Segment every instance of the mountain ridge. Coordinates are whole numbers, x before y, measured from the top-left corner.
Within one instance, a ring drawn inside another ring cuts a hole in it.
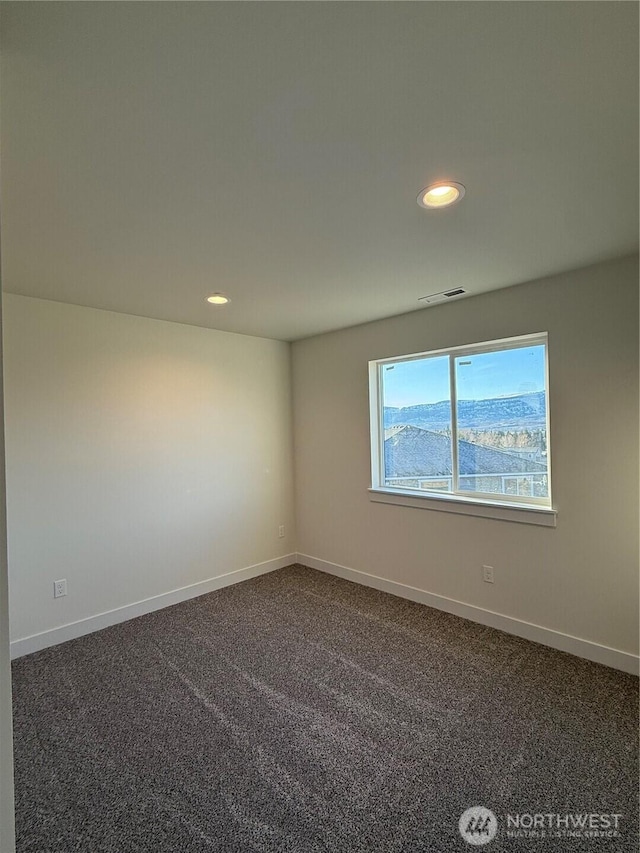
[[[490,429],[494,430],[499,429],[505,430],[514,428],[541,429],[546,428],[546,391],[537,391],[503,397],[489,398],[481,400],[458,400],[457,414],[459,428]],[[417,426],[425,429],[442,430],[451,427],[451,403],[446,400],[435,403],[419,404],[407,407],[384,407],[384,428],[402,424]]]

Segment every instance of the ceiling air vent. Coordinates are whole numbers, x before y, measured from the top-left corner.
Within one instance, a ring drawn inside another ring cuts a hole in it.
[[[463,295],[467,295],[470,291],[461,288],[454,289],[429,295],[424,297],[419,298],[419,301],[426,304],[432,304],[444,302],[451,299],[459,297]]]

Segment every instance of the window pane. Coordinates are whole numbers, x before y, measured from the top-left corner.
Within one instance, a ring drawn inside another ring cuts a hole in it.
[[[384,434],[384,485],[403,489],[451,492],[452,488],[451,409],[448,355],[381,365],[381,376]]]
[[[459,490],[463,492],[516,496],[546,498],[548,493],[545,345],[527,347],[456,357],[455,362],[457,390],[458,460]]]

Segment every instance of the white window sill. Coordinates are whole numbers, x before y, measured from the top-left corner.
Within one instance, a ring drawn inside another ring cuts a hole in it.
[[[369,488],[370,501],[417,508],[440,511],[506,521],[550,527],[556,527],[557,511],[551,508],[527,505],[516,505],[471,498],[461,498],[457,496],[410,493],[381,488]]]

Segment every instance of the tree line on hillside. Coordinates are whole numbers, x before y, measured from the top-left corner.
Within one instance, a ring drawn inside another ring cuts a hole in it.
[[[538,451],[546,454],[547,446],[546,429],[509,429],[505,430],[493,429],[463,429],[457,430],[460,439],[484,446],[507,450],[517,450]]]

